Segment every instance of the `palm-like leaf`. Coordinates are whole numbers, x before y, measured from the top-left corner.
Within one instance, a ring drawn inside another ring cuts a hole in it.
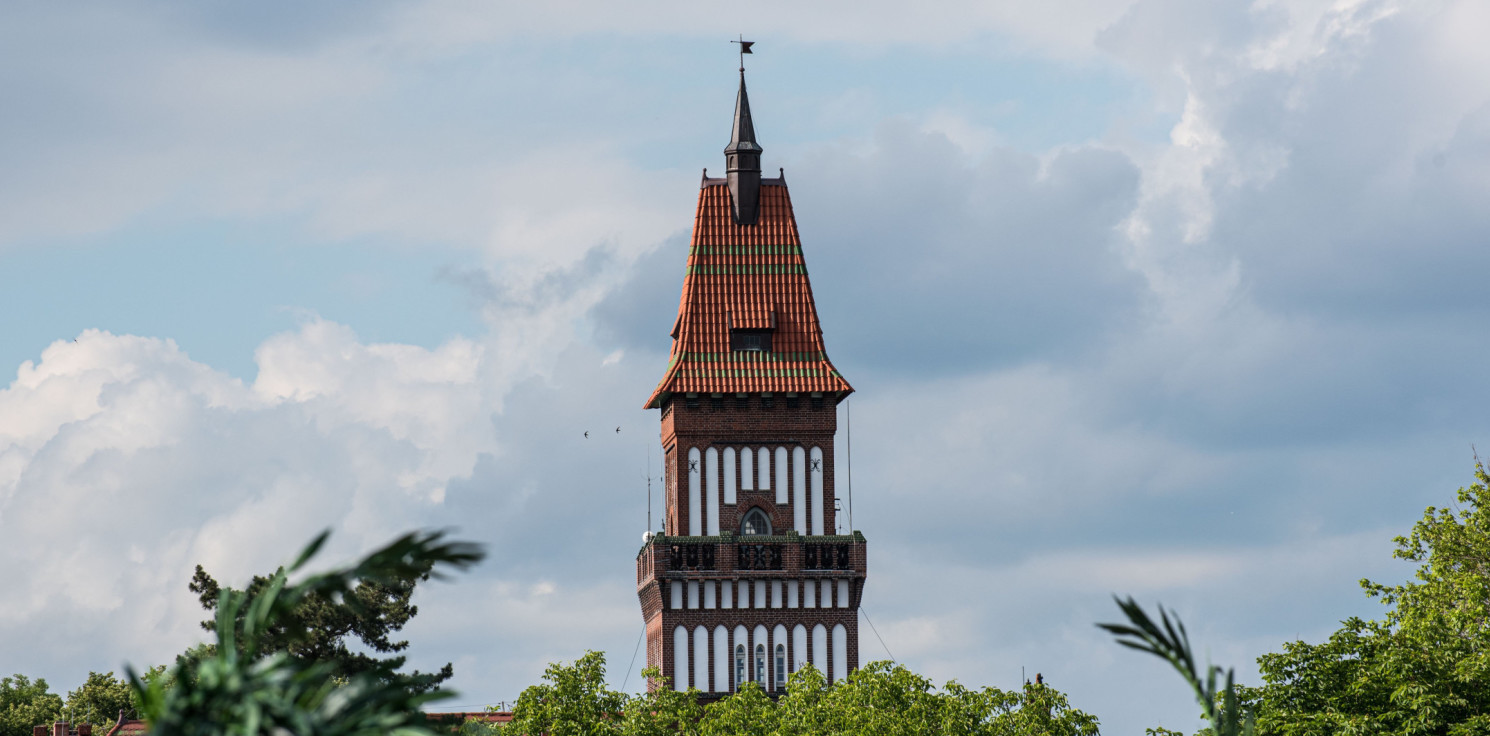
[[[1181,620],[1171,612],[1158,608],[1160,622],[1156,623],[1131,596],[1125,601],[1114,596],[1114,600],[1127,618],[1128,624],[1105,623],[1097,625],[1116,636],[1119,644],[1165,659],[1176,669],[1192,688],[1205,718],[1211,723],[1212,732],[1218,736],[1253,736],[1256,728],[1251,714],[1242,715],[1236,696],[1233,670],[1226,670],[1224,690],[1218,692],[1217,681],[1222,669],[1214,665],[1207,666],[1203,681],[1197,668],[1187,632]]]
[[[444,541],[442,532],[417,532],[406,535],[349,566],[313,575],[291,586],[288,575],[301,569],[324,545],[329,533],[322,533],[308,544],[288,569],[282,569],[254,596],[242,591],[224,590],[219,599],[215,622],[218,641],[214,652],[180,661],[171,676],[145,685],[133,670],[126,667],[131,686],[139,696],[153,736],[194,736],[212,734],[251,736],[286,733],[329,736],[428,735],[418,710],[425,702],[452,696],[452,692],[417,693],[363,673],[339,683],[325,664],[305,665],[280,652],[261,657],[258,645],[264,634],[281,626],[295,606],[312,594],[361,605],[351,593],[360,582],[386,582],[439,571],[440,566],[464,570],[484,557],[479,545]],[[175,685],[167,689],[160,682],[171,679]]]

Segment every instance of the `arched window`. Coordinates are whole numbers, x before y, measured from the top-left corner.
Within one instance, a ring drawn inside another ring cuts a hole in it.
[[[757,644],[755,650],[755,681],[763,684],[767,682],[766,673],[766,648],[764,644]]]
[[[748,512],[742,520],[740,532],[741,536],[748,536],[771,535],[772,531],[770,519],[761,509],[757,507]]]
[[[775,680],[778,689],[784,688],[787,678],[786,647],[784,643],[777,643],[775,650],[775,663],[776,673]]]
[[[746,650],[744,644],[737,644],[735,648],[735,689],[738,690],[745,681],[747,673],[746,666]]]

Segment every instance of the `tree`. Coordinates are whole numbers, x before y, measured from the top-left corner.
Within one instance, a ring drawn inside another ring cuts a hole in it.
[[[98,726],[112,726],[122,711],[128,717],[137,712],[137,704],[133,698],[128,683],[115,677],[113,672],[104,673],[90,672],[84,684],[77,689],[68,693],[64,710],[67,720],[74,723],[89,723]]]
[[[544,674],[544,683],[524,690],[506,731],[522,736],[855,736],[943,734],[947,736],[1096,736],[1098,719],[1070,707],[1064,695],[1043,684],[1030,685],[1018,693],[993,689],[971,690],[951,681],[939,692],[930,681],[900,666],[884,662],[873,663],[832,685],[810,664],[791,675],[785,694],[773,700],[755,683],[747,683],[737,692],[700,707],[697,689],[677,692],[653,668],[644,672],[658,687],[636,698],[608,690],[604,684],[604,657],[589,651],[575,663],[551,665]]]
[[[1260,733],[1293,736],[1346,733],[1399,734],[1490,734],[1490,477],[1477,459],[1474,485],[1459,489],[1455,508],[1428,508],[1407,537],[1397,537],[1394,557],[1419,564],[1412,581],[1390,586],[1362,579],[1363,589],[1389,608],[1382,620],[1347,619],[1326,641],[1313,645],[1298,640],[1258,659],[1263,685],[1242,690],[1242,699],[1256,707]]]
[[[418,613],[418,608],[410,603],[416,584],[429,579],[429,570],[410,569],[407,577],[362,582],[342,600],[334,601],[319,595],[309,595],[275,628],[261,632],[256,647],[261,653],[284,652],[303,663],[330,663],[332,676],[345,679],[365,672],[420,692],[432,690],[453,675],[452,665],[448,663],[436,673],[399,673],[406,659],[401,655],[381,658],[350,649],[349,642],[353,639],[377,654],[392,654],[407,650],[408,641],[395,641],[389,638]],[[204,610],[215,611],[224,588],[198,564],[188,588],[197,594]],[[258,595],[282,572],[282,568],[269,577],[254,576],[244,592],[251,596]],[[208,619],[201,624],[206,631],[215,631],[216,619]]]
[[[398,539],[350,566],[311,576],[291,586],[287,575],[302,568],[326,542],[324,533],[311,543],[288,570],[282,569],[254,591],[221,590],[215,610],[215,647],[180,659],[167,675],[146,682],[127,668],[132,690],[153,736],[253,736],[291,733],[303,736],[430,736],[419,707],[450,693],[417,692],[368,670],[339,677],[335,662],[307,662],[282,650],[264,651],[265,642],[291,646],[312,635],[300,610],[306,600],[314,597],[366,613],[356,592],[368,583],[387,585],[433,573],[438,565],[463,569],[480,560],[483,554],[477,545],[444,541],[441,533],[412,533]]]
[[[51,723],[60,716],[63,705],[62,699],[50,691],[45,679],[39,678],[33,681],[21,673],[0,680],[0,736],[30,736],[35,725]]]
[[[543,676],[544,684],[530,686],[521,693],[513,711],[513,719],[506,728],[525,736],[620,736],[624,733],[622,718],[628,699],[625,694],[609,690],[604,683],[605,659],[601,652],[588,651],[572,664],[550,664]]]

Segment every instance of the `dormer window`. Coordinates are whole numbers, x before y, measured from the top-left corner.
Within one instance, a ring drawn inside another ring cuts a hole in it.
[[[761,509],[755,508],[746,514],[741,524],[741,536],[768,536],[772,534],[770,519]]]
[[[772,352],[772,329],[730,329],[730,346],[732,351],[749,352]]]

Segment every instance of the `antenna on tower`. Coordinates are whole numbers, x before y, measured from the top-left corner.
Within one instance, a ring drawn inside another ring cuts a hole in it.
[[[650,443],[647,450],[647,525],[646,529],[649,537],[651,533],[653,524],[652,511],[652,498],[651,494],[652,480],[650,464]]]
[[[845,402],[846,406],[847,450],[847,470],[846,474],[848,502],[849,530],[850,535],[854,532],[853,519],[852,488],[852,431],[851,396]]]

